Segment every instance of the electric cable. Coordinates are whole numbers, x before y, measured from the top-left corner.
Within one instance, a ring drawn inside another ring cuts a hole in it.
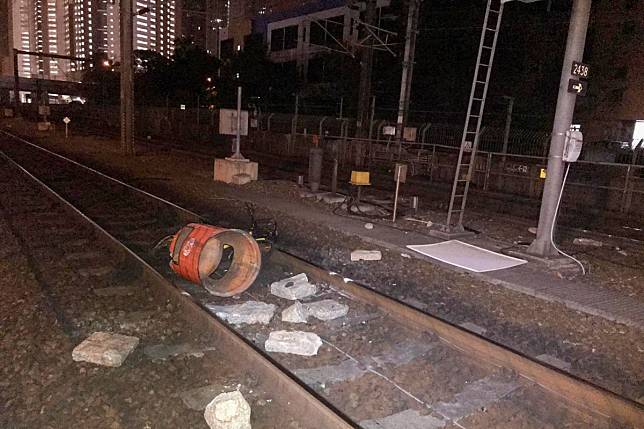
[[[570,168],[570,163],[568,163],[566,169],[558,199],[557,204],[555,209],[555,213],[550,232],[550,237],[551,243],[555,250],[564,256],[567,257],[575,262],[581,267],[582,271],[582,275],[586,275],[586,269],[580,261],[574,257],[566,253],[559,249],[555,243],[554,238],[554,231],[562,197],[565,186]]]

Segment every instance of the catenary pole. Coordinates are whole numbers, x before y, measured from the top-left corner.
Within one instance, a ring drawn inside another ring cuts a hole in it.
[[[126,155],[134,155],[134,149],[133,133],[134,121],[133,67],[133,13],[132,4],[133,0],[120,0],[120,34],[121,38],[120,42],[121,48],[120,85],[121,129],[121,146],[122,152]]]
[[[573,77],[571,73],[573,61],[581,61],[583,56],[592,0],[574,0],[564,58],[554,122],[551,139],[546,178],[539,219],[537,237],[529,247],[528,253],[543,257],[557,255],[557,251],[552,244],[551,231],[555,222],[558,199],[563,184],[564,164],[562,160],[565,142],[565,134],[571,127],[576,99],[576,95],[568,91],[568,81]]]

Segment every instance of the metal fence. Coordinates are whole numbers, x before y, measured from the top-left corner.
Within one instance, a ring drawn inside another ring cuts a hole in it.
[[[355,134],[355,120],[350,118],[339,118],[327,116],[298,115],[282,113],[267,113],[258,115],[258,130],[263,131],[270,131],[278,133],[295,133],[339,136],[344,138]],[[526,155],[546,156],[551,134],[547,131],[518,128],[511,128],[508,136],[507,145],[505,141],[505,128],[488,126],[482,128],[479,143],[479,147],[483,150],[497,152],[502,152],[505,146],[507,153]],[[408,143],[428,143],[454,147],[460,147],[463,130],[462,125],[425,122],[427,123],[411,123],[407,126],[415,130],[413,138],[408,139]],[[374,120],[369,125],[369,135],[372,140],[387,140],[392,137],[385,135],[385,127],[390,126],[396,126],[395,122],[384,120]]]
[[[406,142],[401,145],[391,140],[372,140],[351,138],[341,135],[317,139],[306,133],[297,134],[293,140],[288,134],[277,134],[266,131],[257,131],[244,143],[247,149],[307,162],[310,148],[320,145],[323,149],[326,160],[335,159],[341,167],[363,166],[373,171],[390,171],[395,162],[407,163],[411,176],[420,176],[431,183],[440,183],[449,186],[453,181],[459,146],[429,143]],[[607,210],[628,214],[644,215],[644,165],[638,164],[635,152],[631,164],[624,164],[580,161],[572,164],[564,199],[565,205],[577,207],[590,213]],[[472,187],[476,190],[501,193],[539,200],[542,193],[544,181],[540,176],[541,169],[546,167],[547,159],[545,155],[540,156],[504,153],[487,150],[478,150],[476,159]]]

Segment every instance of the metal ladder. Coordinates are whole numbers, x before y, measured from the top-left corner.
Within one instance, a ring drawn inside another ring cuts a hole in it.
[[[475,157],[479,141],[479,137],[489,83],[503,11],[503,0],[488,0],[479,47],[474,77],[471,90],[463,133],[451,195],[446,225],[449,230],[463,231],[463,219],[469,187],[474,169]],[[458,223],[453,222],[458,214]]]

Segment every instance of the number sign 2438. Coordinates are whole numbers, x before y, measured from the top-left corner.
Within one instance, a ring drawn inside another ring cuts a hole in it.
[[[574,61],[572,65],[572,75],[577,76],[583,78],[588,78],[589,76],[589,66],[585,64],[578,62]]]

